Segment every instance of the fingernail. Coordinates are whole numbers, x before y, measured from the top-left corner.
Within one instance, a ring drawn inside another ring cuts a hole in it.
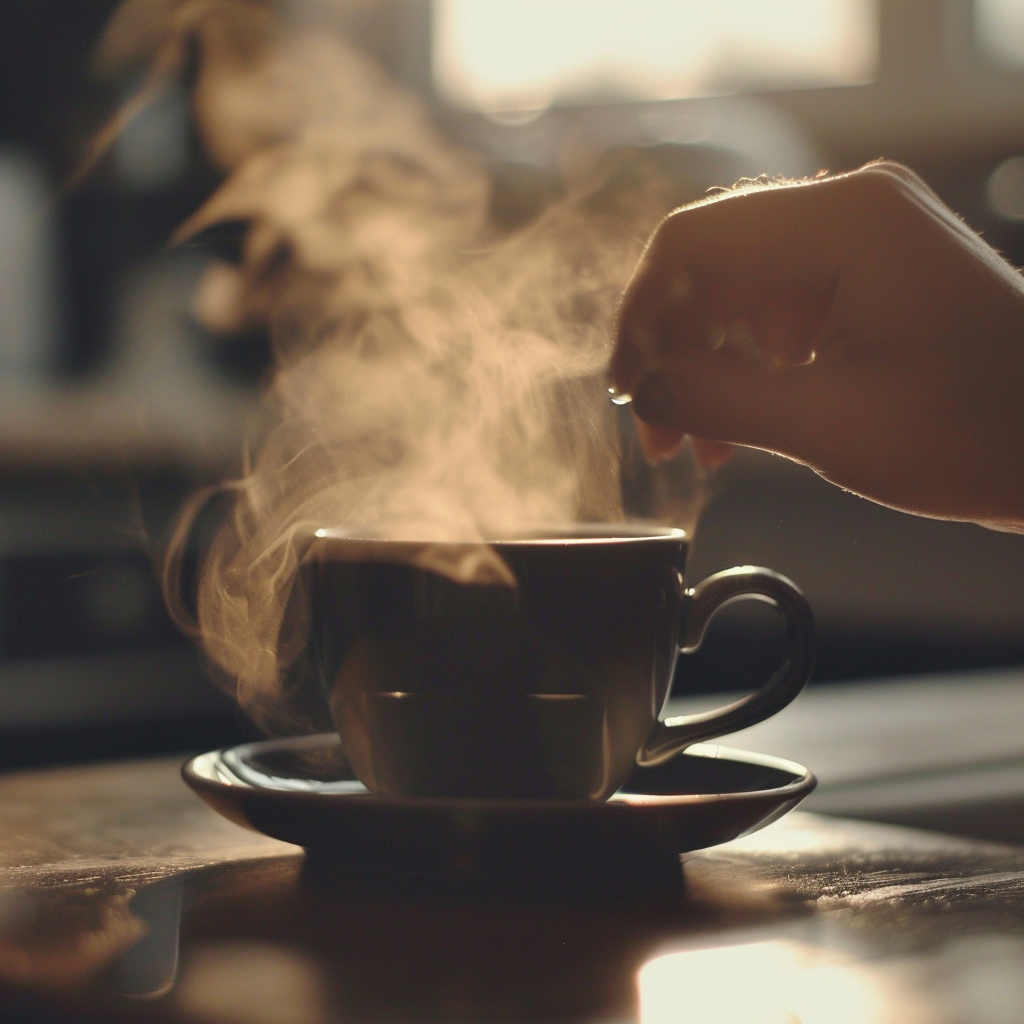
[[[655,371],[644,376],[633,389],[633,407],[639,418],[656,425],[669,425],[676,415],[678,407],[678,397],[671,378],[663,372]]]

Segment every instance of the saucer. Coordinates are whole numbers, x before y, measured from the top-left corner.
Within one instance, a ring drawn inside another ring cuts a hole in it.
[[[236,824],[305,848],[311,858],[366,872],[468,878],[512,878],[524,875],[604,875],[653,861],[678,864],[679,854],[723,843],[761,828],[788,812],[812,791],[817,781],[808,769],[787,760],[708,744],[695,744],[661,766],[636,769],[628,783],[607,802],[546,800],[402,799],[376,797],[355,779],[335,733],[253,743],[200,755],[183,765],[183,779],[209,805]]]

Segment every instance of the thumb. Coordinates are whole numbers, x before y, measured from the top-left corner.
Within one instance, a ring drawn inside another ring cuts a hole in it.
[[[634,414],[634,422],[637,436],[647,461],[652,465],[671,458],[679,453],[685,443],[687,435],[677,430],[652,426]],[[698,437],[690,437],[690,443],[694,458],[701,469],[707,471],[719,468],[731,460],[736,451],[734,445]]]

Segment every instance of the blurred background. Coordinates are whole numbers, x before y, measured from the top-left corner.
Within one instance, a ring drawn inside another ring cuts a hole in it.
[[[140,83],[98,74],[91,57],[115,0],[0,0],[0,767],[220,745],[251,735],[251,728],[208,679],[194,651],[167,620],[153,560],[177,506],[197,487],[234,473],[270,360],[267,340],[254,331],[213,335],[190,312],[194,286],[210,260],[209,245],[170,249],[167,238],[221,180],[196,139],[185,81],[161,91],[83,180],[76,180],[96,133]],[[679,204],[745,176],[840,172],[881,156],[906,162],[1014,264],[1024,263],[1024,0],[521,0],[287,0],[285,15],[332,32],[344,24],[380,61],[428,99],[445,134],[480,153],[493,176],[492,215],[505,228],[528,223],[560,191],[559,154],[570,135],[607,149],[634,148],[670,175]],[[803,586],[818,616],[822,641],[817,683],[1024,662],[1024,539],[967,526],[913,519],[844,494],[800,467],[751,451],[720,472],[700,527],[689,571],[692,582],[735,563],[767,564]],[[704,651],[686,662],[678,691],[737,690],[763,677],[782,648],[772,613],[752,604],[722,614]],[[232,246],[227,237],[212,240],[222,257]]]

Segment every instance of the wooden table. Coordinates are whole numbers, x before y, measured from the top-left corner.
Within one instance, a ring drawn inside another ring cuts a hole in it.
[[[679,884],[639,893],[607,886],[600,891],[464,891],[439,882],[381,883],[306,863],[302,850],[235,828],[206,808],[179,780],[177,761],[161,760],[19,774],[0,778],[0,1020],[185,1020],[232,1024],[316,1024],[328,1021],[707,1021],[752,1024],[857,1024],[973,1021],[996,1024],[1024,1019],[1024,851],[885,826],[798,813],[754,836],[684,858]]]

